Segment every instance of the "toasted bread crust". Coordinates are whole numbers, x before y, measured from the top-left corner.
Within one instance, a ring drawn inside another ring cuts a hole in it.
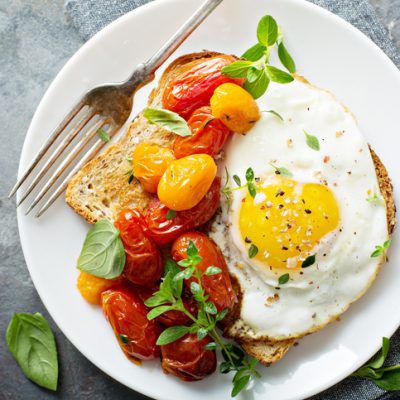
[[[146,209],[153,196],[144,191],[138,181],[134,179],[129,185],[128,180],[129,172],[132,168],[131,161],[128,161],[134,149],[139,142],[146,142],[169,148],[175,138],[173,134],[155,125],[150,125],[141,112],[130,125],[127,131],[119,142],[111,146],[103,153],[85,165],[70,181],[66,193],[66,201],[76,212],[90,223],[94,223],[100,219],[106,218],[113,222],[123,208],[135,207],[142,211]],[[153,89],[149,96],[148,107],[162,107],[162,95],[168,82],[189,68],[210,58],[222,54],[214,52],[205,51],[197,53],[188,54],[178,58],[169,65],[161,77],[157,88]]]

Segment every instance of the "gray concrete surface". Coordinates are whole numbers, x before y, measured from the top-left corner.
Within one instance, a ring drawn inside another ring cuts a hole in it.
[[[63,399],[143,399],[146,398],[126,388],[105,375],[81,355],[68,341],[53,323],[37,294],[29,276],[19,242],[14,201],[7,200],[6,196],[15,179],[21,149],[28,125],[42,96],[52,80],[70,56],[81,46],[82,42],[68,22],[63,12],[63,0],[0,0],[0,199],[0,400],[11,399],[31,400],[58,398]],[[55,333],[59,352],[60,370],[60,384],[57,393],[52,393],[33,384],[26,379],[7,350],[4,338],[5,330],[13,312],[35,312],[40,311],[50,322]],[[372,0],[395,42],[400,49],[400,0]]]

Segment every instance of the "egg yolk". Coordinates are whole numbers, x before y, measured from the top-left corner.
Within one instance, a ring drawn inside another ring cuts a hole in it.
[[[337,227],[339,222],[339,209],[334,195],[330,189],[323,185],[312,183],[303,184],[284,177],[278,177],[270,184],[266,182],[257,184],[257,196],[253,199],[248,192],[242,200],[239,216],[239,222],[240,232],[246,247],[250,248],[252,244],[258,248],[258,252],[253,258],[261,261],[268,269],[296,269],[301,268],[302,263],[306,258],[315,253],[314,248],[322,238]]]

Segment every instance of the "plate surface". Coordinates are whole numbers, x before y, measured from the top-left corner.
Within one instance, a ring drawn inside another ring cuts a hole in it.
[[[390,171],[395,184],[400,181],[398,162],[399,136],[396,131],[400,125],[400,73],[379,48],[354,28],[337,17],[307,2],[298,0],[225,0],[206,22],[190,37],[174,56],[204,49],[240,54],[255,42],[256,25],[261,15],[272,14],[283,27],[286,44],[296,61],[299,72],[316,85],[333,91],[355,114],[365,135]],[[75,286],[77,272],[75,265],[88,225],[67,206],[62,198],[39,220],[23,215],[24,208],[17,210],[21,240],[28,267],[34,283],[45,305],[60,328],[68,338],[87,358],[112,377],[133,389],[155,398],[169,400],[214,398],[229,398],[231,376],[216,374],[202,382],[186,384],[163,374],[158,362],[151,362],[139,367],[129,362],[121,352],[110,328],[98,307],[92,307],[83,300]],[[318,333],[307,337],[288,353],[282,361],[267,369],[259,368],[263,375],[250,392],[242,394],[242,398],[283,400],[305,398],[338,382],[364,363],[380,346],[382,336],[390,336],[399,325],[400,317],[396,308],[400,301],[400,256],[394,249],[399,241],[396,233],[393,243],[390,259],[367,294],[344,314],[340,322],[334,323]],[[201,0],[159,0],[131,12],[107,27],[82,47],[70,60],[58,75],[46,93],[36,112],[27,135],[21,157],[20,172],[25,168],[45,138],[81,94],[97,84],[122,80],[129,75],[132,66],[147,59],[184,21],[199,4]],[[143,89],[135,99],[134,114],[143,108],[152,85]]]

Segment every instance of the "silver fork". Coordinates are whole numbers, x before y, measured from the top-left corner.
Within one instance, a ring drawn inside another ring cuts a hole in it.
[[[44,143],[30,165],[18,180],[9,194],[9,198],[13,196],[28,177],[38,170],[36,174],[17,203],[17,207],[28,197],[35,188],[39,188],[39,191],[25,213],[27,214],[38,204],[52,188],[53,191],[38,211],[35,217],[40,217],[54,202],[66,188],[70,179],[81,167],[97,154],[106,143],[99,138],[82,157],[55,189],[55,184],[81,153],[84,148],[93,140],[100,129],[104,129],[111,139],[124,124],[128,118],[132,108],[134,94],[142,87],[154,79],[156,71],[185,40],[223,0],[206,0],[201,6],[167,42],[146,62],[137,65],[129,79],[119,84],[99,86],[87,92]],[[46,179],[41,189],[39,185],[51,167],[59,160],[61,160],[52,175]],[[50,149],[60,137],[59,142],[53,152],[46,160],[44,158]],[[74,139],[78,140],[73,148],[66,150]],[[69,125],[75,119],[75,126],[68,130]],[[43,160],[43,166],[39,169],[38,165]],[[81,133],[86,128],[87,132]]]

